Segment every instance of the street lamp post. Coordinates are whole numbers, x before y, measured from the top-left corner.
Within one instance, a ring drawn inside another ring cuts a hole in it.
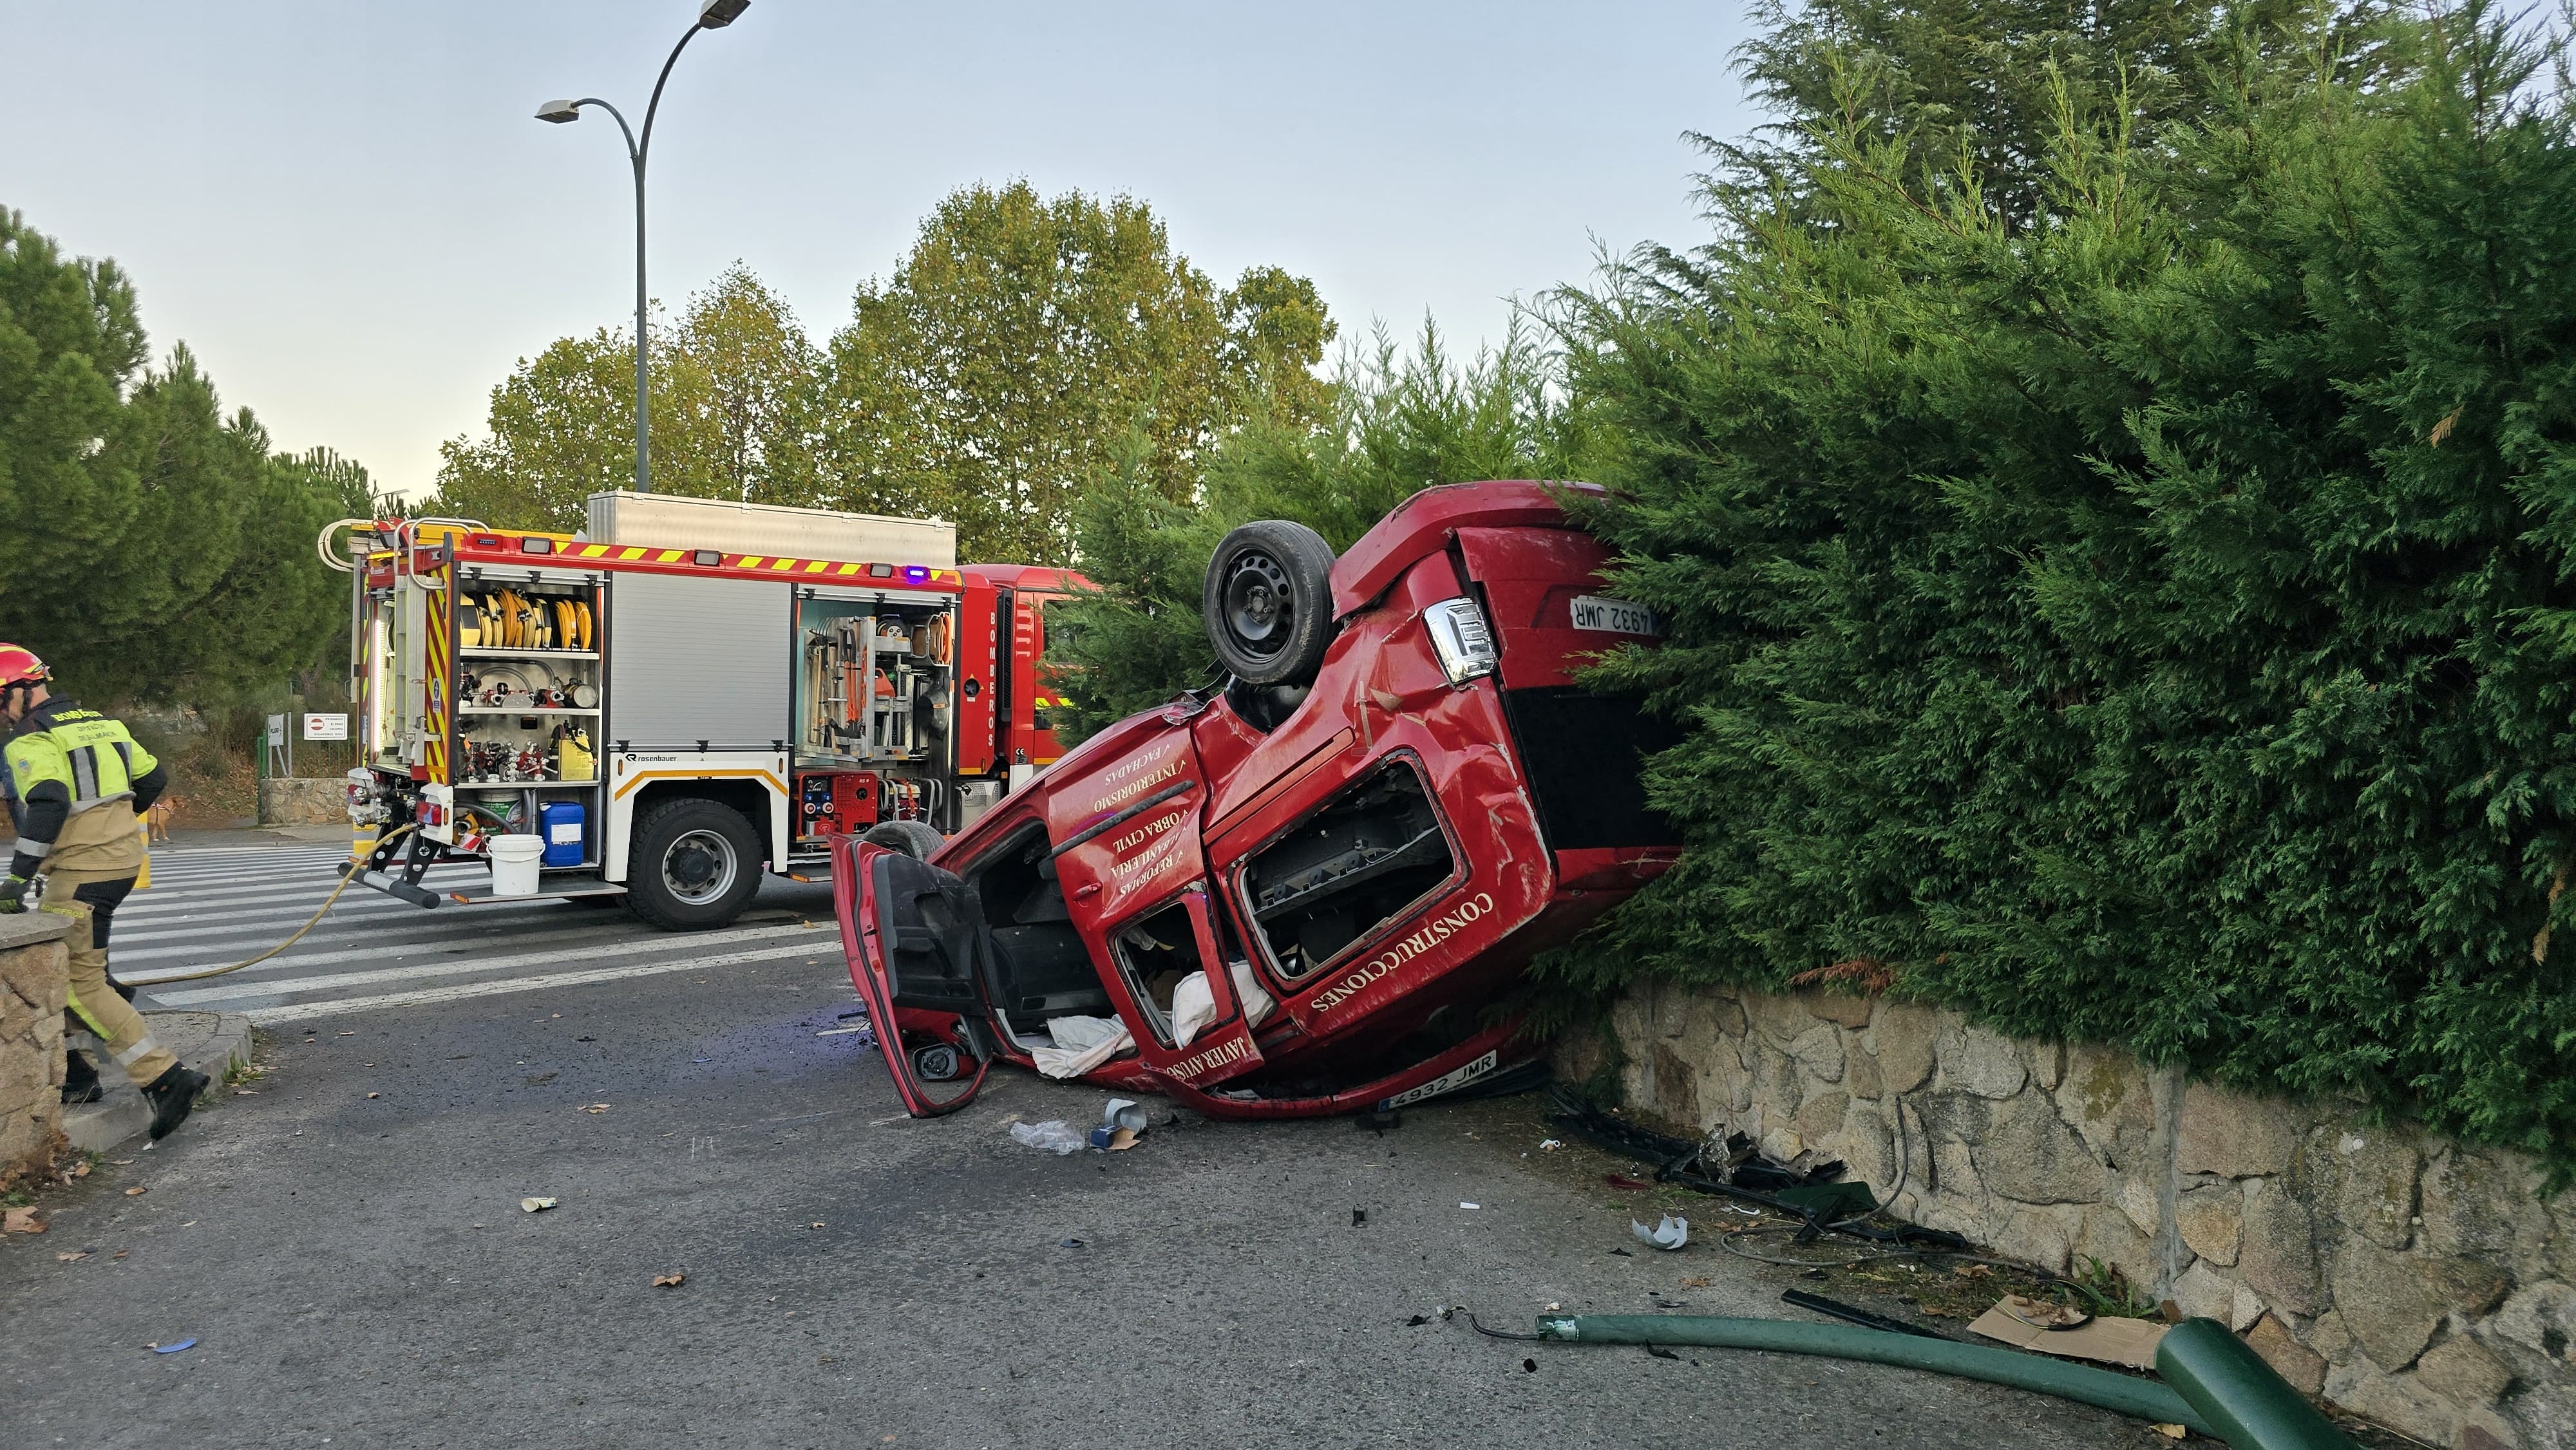
[[[726,27],[748,8],[750,0],[705,0],[698,18],[673,49],[655,82],[640,138],[613,104],[597,97],[549,101],[538,109],[535,118],[557,124],[579,120],[581,107],[598,106],[617,120],[629,153],[635,193],[635,491],[650,493],[646,251],[646,166],[654,119],[663,87],[680,54],[699,31]]]

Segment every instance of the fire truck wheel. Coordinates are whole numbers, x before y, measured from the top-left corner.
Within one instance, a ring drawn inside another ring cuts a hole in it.
[[[637,823],[627,903],[642,920],[666,930],[695,930],[724,926],[737,916],[759,886],[760,846],[751,824],[736,810],[712,800],[684,798],[662,802],[647,809]]]
[[[862,842],[898,851],[924,861],[943,844],[945,839],[934,827],[920,821],[896,820],[883,822],[869,828],[861,837]]]
[[[1312,529],[1291,521],[1265,520],[1241,525],[1225,536],[1210,560],[1203,586],[1203,620],[1220,661],[1234,676],[1254,686],[1309,684],[1319,667],[1332,638],[1329,573],[1335,559],[1329,545]]]

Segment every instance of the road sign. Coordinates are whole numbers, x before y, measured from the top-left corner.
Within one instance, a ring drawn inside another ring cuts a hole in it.
[[[348,739],[348,717],[345,713],[337,714],[306,713],[302,717],[302,738],[309,741],[343,741]]]

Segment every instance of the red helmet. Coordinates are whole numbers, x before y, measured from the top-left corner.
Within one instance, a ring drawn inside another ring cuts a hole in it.
[[[46,665],[31,650],[6,642],[0,642],[0,689],[22,684],[39,683],[49,679],[50,673]]]

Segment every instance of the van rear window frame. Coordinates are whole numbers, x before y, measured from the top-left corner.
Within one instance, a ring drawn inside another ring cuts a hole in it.
[[[1419,752],[1407,747],[1393,750],[1371,762],[1366,772],[1346,781],[1313,809],[1271,833],[1228,868],[1228,902],[1239,918],[1241,936],[1276,983],[1289,988],[1319,976],[1379,946],[1429,904],[1462,886],[1473,873],[1467,854],[1441,802],[1432,776]],[[1250,879],[1251,867],[1267,850],[1361,788],[1392,765],[1411,769],[1448,853],[1452,869],[1446,877],[1357,936],[1329,958],[1292,973],[1280,960],[1256,912]]]

